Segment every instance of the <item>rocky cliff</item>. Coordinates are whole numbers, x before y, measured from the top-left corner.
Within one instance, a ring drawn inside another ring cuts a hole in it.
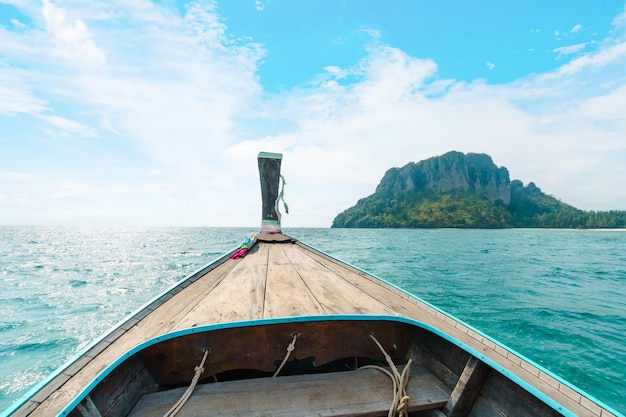
[[[499,200],[507,206],[511,200],[511,185],[508,170],[503,167],[497,167],[489,155],[473,153],[464,154],[460,152],[452,151],[441,156],[435,157],[416,163],[410,163],[401,168],[392,168],[387,171],[376,190],[376,193],[383,193],[391,197],[399,193],[424,190],[428,190],[434,193],[446,193],[452,191],[469,191],[492,202]]]

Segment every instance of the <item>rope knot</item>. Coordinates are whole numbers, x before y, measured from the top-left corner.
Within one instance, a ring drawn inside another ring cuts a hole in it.
[[[408,405],[411,397],[407,395],[406,390],[408,384],[411,365],[413,361],[410,358],[400,374],[392,359],[380,343],[372,333],[368,335],[376,344],[385,358],[392,372],[387,371],[385,368],[375,365],[367,365],[361,368],[374,368],[386,374],[392,380],[393,386],[393,401],[389,410],[388,417],[408,417]]]
[[[208,348],[203,350],[203,357],[200,364],[194,368],[195,374],[192,380],[190,385],[180,398],[164,416],[165,417],[173,417],[180,411],[192,394],[195,387],[201,375],[204,371],[204,365],[210,350]]]
[[[410,396],[406,395],[399,400],[399,403],[396,409],[398,414],[401,415],[407,411],[408,405],[411,398]]]
[[[297,338],[300,334],[301,333],[295,332],[291,334],[291,335],[293,339],[292,340],[287,346],[287,351],[285,356],[282,362],[278,368],[273,375],[273,377],[276,377],[280,372],[287,361],[292,352],[295,350],[295,346]]]

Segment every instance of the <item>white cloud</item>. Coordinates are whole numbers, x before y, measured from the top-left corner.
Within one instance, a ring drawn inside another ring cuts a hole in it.
[[[553,49],[552,52],[554,52],[558,54],[557,58],[559,58],[563,56],[573,54],[578,52],[584,49],[589,43],[590,42],[584,42],[586,43],[581,43],[573,45],[565,46]]]
[[[47,32],[53,37],[56,47],[55,52],[58,56],[76,61],[99,64],[104,64],[106,61],[106,56],[104,52],[96,46],[92,38],[90,31],[82,20],[76,19],[72,22],[68,22],[66,11],[56,6],[49,0],[43,0],[42,9],[42,13],[46,23]]]
[[[185,16],[174,16],[169,10],[142,3],[99,5],[106,11],[85,9],[63,9],[46,0],[42,7],[46,31],[54,35],[53,51],[37,34],[37,29],[23,35],[19,42],[29,42],[32,53],[25,57],[15,52],[14,58],[32,69],[19,77],[34,80],[30,88],[22,87],[18,93],[12,79],[3,84],[0,71],[0,97],[23,97],[18,101],[0,101],[0,113],[19,112],[39,113],[39,120],[89,136],[95,136],[98,129],[139,143],[142,149],[163,162],[187,168],[193,165],[200,169],[204,164],[196,161],[199,150],[213,153],[235,139],[230,131],[234,115],[246,110],[261,90],[255,75],[257,64],[265,52],[256,44],[237,44],[225,34],[226,28],[215,13],[212,3],[191,3]],[[55,113],[68,105],[80,107],[79,114],[99,122],[91,127],[80,121]],[[122,30],[111,30],[109,23],[112,14],[119,20],[137,19]],[[76,60],[107,64],[97,70],[75,68]],[[111,53],[107,57],[93,40],[99,38]],[[89,29],[83,20],[68,16],[82,15],[93,24]],[[55,55],[65,57],[69,62],[54,60]],[[27,61],[34,55],[40,57],[39,62]],[[100,18],[109,26],[97,24]]]
[[[619,30],[623,30],[626,26],[626,4],[623,11],[617,16],[613,19],[612,24],[615,28]]]
[[[89,127],[78,122],[67,119],[63,117],[57,116],[51,116],[40,114],[38,114],[37,117],[58,128],[80,134],[81,136],[90,137],[96,137],[97,135],[93,129]]]
[[[334,78],[339,79],[344,78],[347,74],[347,72],[339,67],[335,66],[327,66],[323,68],[323,69]]]
[[[486,64],[488,68],[490,71],[494,69],[495,68],[495,64],[491,63],[492,62],[487,62]]]
[[[14,19],[10,19],[10,21],[14,26],[15,27],[21,29],[26,27],[26,25],[18,20],[13,18]]]
[[[600,68],[619,60],[623,59],[626,55],[626,41],[618,43],[607,47],[601,48],[596,52],[582,56],[560,67],[554,72],[546,75],[548,78],[572,75],[592,67]]]
[[[26,72],[19,70],[0,67],[0,115],[12,115],[20,113],[25,113],[34,114],[46,110],[47,101],[43,99],[39,98],[32,94],[30,90],[23,80]]]
[[[256,74],[258,62],[266,52],[257,44],[237,42],[227,35],[226,28],[216,14],[212,3],[194,3],[189,5],[185,16],[174,15],[170,10],[146,3],[95,3],[96,8],[85,8],[66,2],[63,9],[46,0],[41,9],[23,9],[31,14],[35,27],[0,38],[0,44],[9,61],[22,70],[0,68],[0,116],[22,113],[33,115],[28,129],[40,129],[32,154],[36,158],[40,149],[53,149],[43,141],[54,140],[84,161],[73,166],[54,166],[54,160],[66,160],[52,155],[44,160],[53,166],[36,165],[29,168],[51,179],[41,182],[32,193],[37,199],[20,198],[21,203],[37,201],[38,207],[68,205],[70,200],[77,203],[66,211],[69,220],[81,208],[104,220],[116,216],[124,222],[144,222],[146,211],[140,209],[144,201],[156,199],[155,207],[166,207],[161,201],[176,201],[177,210],[190,210],[182,202],[195,192],[194,205],[205,212],[222,207],[224,213],[237,215],[238,210],[228,206],[232,191],[239,188],[239,172],[222,157],[228,147],[239,140],[233,130],[236,118],[251,113],[259,101],[261,90]],[[97,209],[118,200],[136,204],[137,210],[124,210],[126,214]],[[23,133],[11,132],[6,123],[0,123],[0,135],[13,143],[21,140]],[[82,182],[58,187],[52,181],[73,172]],[[108,160],[119,151],[117,163],[101,171],[103,149]],[[203,214],[188,214],[183,222],[210,222]],[[77,142],[77,137],[101,137],[94,145]],[[11,164],[10,153],[0,151],[0,166]],[[7,201],[16,202],[18,193],[3,189]],[[100,65],[97,70],[82,66],[83,60]],[[130,158],[150,159],[148,168]],[[109,177],[106,183],[93,177],[98,175]],[[148,221],[158,224],[160,216],[156,215]],[[168,172],[167,182],[158,172]],[[54,35],[52,42],[47,40],[47,32]],[[164,181],[158,184],[153,181],[157,176]],[[59,143],[59,133],[65,134],[63,141]],[[42,209],[32,206],[33,213]],[[117,22],[123,22],[118,31]]]
[[[608,121],[621,123],[621,131],[626,128],[626,106],[623,104],[626,103],[626,83],[603,95],[597,96],[584,101],[579,105],[578,110],[580,116],[586,120],[595,121]]]
[[[574,25],[570,31],[572,33],[576,33],[582,30],[582,25],[580,24],[576,24],[575,27]]]

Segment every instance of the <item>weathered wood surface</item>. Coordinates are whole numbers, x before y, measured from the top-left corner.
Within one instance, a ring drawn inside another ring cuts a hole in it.
[[[268,265],[265,302],[264,303],[264,317],[275,317],[305,315],[321,315],[326,313],[321,303],[318,299],[316,295],[312,293],[304,277],[298,273],[297,269],[293,264],[283,249],[284,245],[270,245],[271,260]]]
[[[470,357],[452,393],[448,402],[443,409],[444,414],[448,417],[461,417],[469,415],[474,402],[480,391],[484,374],[484,369],[485,365],[472,355]]]
[[[56,415],[91,380],[110,363],[138,344],[160,334],[186,328],[217,323],[286,316],[330,314],[368,314],[405,316],[421,321],[448,334],[492,360],[502,369],[512,373],[579,415],[608,417],[610,413],[548,375],[531,366],[517,356],[439,311],[409,296],[396,288],[298,243],[258,242],[245,258],[237,260],[227,259],[198,279],[185,282],[131,320],[116,334],[94,348],[93,354],[59,376],[66,379],[60,388],[49,395],[38,395],[15,415],[26,415],[41,416]]]
[[[206,416],[294,417],[325,416],[386,416],[393,399],[393,386],[390,378],[380,371],[373,369],[364,369],[352,371],[270,378],[263,378],[208,384],[196,387],[195,391],[177,417]],[[442,407],[450,397],[450,390],[423,367],[415,365],[411,367],[411,378],[406,391],[411,398],[408,408],[409,412]],[[130,413],[129,417],[143,417],[164,415],[183,393],[184,388],[145,395]]]

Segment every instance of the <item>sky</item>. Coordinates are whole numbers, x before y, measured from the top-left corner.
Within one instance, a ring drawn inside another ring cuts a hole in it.
[[[283,153],[282,171],[290,213],[282,216],[283,227],[329,227],[336,215],[372,193],[387,170],[453,151],[486,153],[514,179],[535,183],[542,191],[582,210],[626,210],[626,0],[545,0],[437,0],[230,0],[226,1],[70,0],[0,0],[0,225],[101,226],[227,226],[258,227],[262,212],[256,155],[262,151]]]

